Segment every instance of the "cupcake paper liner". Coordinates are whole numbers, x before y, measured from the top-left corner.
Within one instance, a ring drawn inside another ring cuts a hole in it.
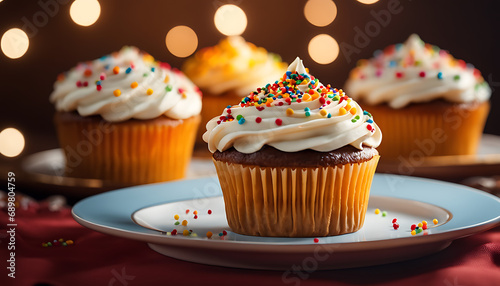
[[[229,225],[234,232],[246,235],[296,237],[329,236],[355,232],[363,226],[372,181],[379,158],[376,156],[365,162],[328,167],[306,168],[277,168],[250,166],[213,160],[215,165],[223,193],[227,218]]]
[[[175,120],[164,117],[146,121],[134,120],[117,123],[109,123],[97,117],[80,119],[73,116],[62,116],[58,113],[55,118],[60,144],[66,156],[66,164],[65,175],[71,177],[103,179],[118,184],[129,185],[151,183],[184,178],[193,150],[195,133],[200,121],[200,116],[196,116],[182,120]]]
[[[408,157],[440,156],[449,155],[471,155],[476,153],[490,106],[489,102],[484,102],[470,108],[452,104],[448,107],[442,107],[428,111],[424,105],[414,108],[392,109],[386,106],[368,106],[367,109],[372,115],[383,132],[384,139],[382,143],[377,149],[383,158],[397,159],[401,156]]]

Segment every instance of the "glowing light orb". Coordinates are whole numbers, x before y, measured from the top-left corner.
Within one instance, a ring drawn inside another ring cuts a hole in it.
[[[214,22],[217,29],[223,34],[228,36],[241,35],[246,28],[247,24],[247,18],[245,12],[239,7],[235,5],[230,4],[224,5],[218,8],[215,14],[214,18]]]

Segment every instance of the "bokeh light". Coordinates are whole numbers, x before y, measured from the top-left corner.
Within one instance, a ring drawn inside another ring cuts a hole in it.
[[[7,128],[0,132],[0,153],[7,157],[15,157],[19,155],[23,150],[25,146],[25,142],[24,137],[20,131],[14,128]]]
[[[0,44],[2,52],[8,57],[14,59],[20,58],[27,52],[29,45],[29,39],[27,35],[23,30],[16,28],[12,28],[5,32],[2,36]]]
[[[356,0],[359,2],[363,4],[368,4],[366,5],[370,4],[373,4],[379,1],[380,0]]]
[[[228,36],[241,35],[246,28],[247,24],[247,18],[245,12],[239,7],[235,5],[230,4],[224,5],[218,8],[215,14],[214,18],[214,22],[217,29],[223,34]]]
[[[316,62],[320,64],[328,64],[334,61],[338,57],[339,51],[339,46],[337,42],[334,38],[329,35],[325,34],[319,34],[310,40],[308,47],[308,51],[311,58]]]
[[[173,28],[167,33],[165,41],[168,50],[175,56],[182,58],[190,56],[196,49],[198,45],[198,38],[194,30],[189,27],[181,25]]]
[[[337,8],[335,4],[332,0],[309,0],[304,7],[304,14],[307,20],[312,24],[319,27],[323,27],[328,25],[333,22],[337,14]]]
[[[101,9],[99,2],[96,0],[76,0],[71,4],[70,11],[70,15],[72,20],[77,24],[83,26],[89,26],[95,23],[98,19],[100,15]]]

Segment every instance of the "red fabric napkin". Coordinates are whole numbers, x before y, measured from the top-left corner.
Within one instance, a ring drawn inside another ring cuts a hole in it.
[[[45,203],[30,202],[28,207],[16,209],[15,250],[15,278],[8,277],[7,261],[10,252],[7,248],[10,238],[7,225],[9,217],[7,210],[0,211],[0,248],[1,262],[0,285],[155,285],[159,282],[163,284],[192,285],[337,285],[365,284],[388,285],[440,285],[447,286],[470,285],[500,285],[500,227],[472,236],[454,241],[451,246],[440,252],[423,258],[392,264],[353,269],[307,272],[303,272],[283,277],[283,271],[268,271],[236,269],[190,263],[163,256],[149,249],[146,243],[106,235],[84,228],[74,221],[68,207],[55,211],[50,211]],[[60,239],[73,240],[74,244],[66,246],[43,247],[42,243]]]

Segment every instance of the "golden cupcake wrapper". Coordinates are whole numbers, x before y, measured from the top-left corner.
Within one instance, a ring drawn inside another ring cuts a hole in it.
[[[383,135],[383,141],[377,149],[384,158],[396,159],[400,156],[406,157],[419,156],[470,155],[476,153],[490,106],[488,101],[469,108],[450,104],[450,108],[441,108],[435,112],[426,112],[425,107],[406,109],[391,109],[387,107],[373,106],[364,106],[373,115],[375,121],[382,131]]]
[[[94,178],[110,181],[114,183],[128,185],[151,183],[184,178],[193,151],[195,132],[201,118],[197,116],[182,120],[175,120],[166,118],[156,119],[150,122],[137,120],[128,122],[110,123],[98,118],[81,120],[69,120],[56,116],[55,120],[58,128],[59,141],[66,157],[66,175],[71,177]]]
[[[372,181],[379,158],[378,155],[365,162],[328,167],[306,168],[278,168],[250,166],[213,160],[215,165],[223,193],[227,218],[229,225],[234,232],[247,235],[297,237],[328,236],[354,232],[360,229],[363,225],[368,204],[369,194]]]

